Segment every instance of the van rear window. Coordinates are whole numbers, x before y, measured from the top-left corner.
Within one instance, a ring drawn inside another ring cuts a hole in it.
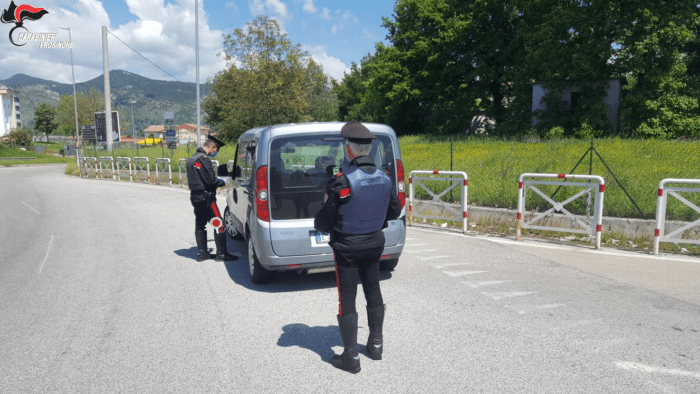
[[[327,182],[338,172],[350,165],[345,153],[345,141],[338,132],[323,134],[300,135],[275,138],[271,143],[269,166],[270,183],[269,187],[271,218],[275,220],[312,219],[322,206]],[[395,187],[395,159],[390,136],[378,134],[369,156],[373,159],[376,166],[389,174]]]

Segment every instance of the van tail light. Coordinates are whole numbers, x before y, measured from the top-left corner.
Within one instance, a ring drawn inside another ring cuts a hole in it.
[[[405,189],[405,185],[404,168],[401,160],[397,158],[396,162],[397,176],[398,196],[402,210],[405,206],[406,194]]]
[[[256,213],[258,219],[269,223],[270,217],[268,198],[269,195],[268,190],[268,166],[261,166],[256,170],[255,191]]]

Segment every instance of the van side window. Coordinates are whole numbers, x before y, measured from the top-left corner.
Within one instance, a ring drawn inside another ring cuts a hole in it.
[[[252,180],[256,158],[257,144],[253,141],[242,141],[239,143],[238,156],[238,164],[241,168],[241,173],[240,182],[247,184],[250,188]]]

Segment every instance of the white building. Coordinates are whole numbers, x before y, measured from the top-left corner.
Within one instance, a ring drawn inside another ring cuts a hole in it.
[[[15,91],[4,86],[0,86],[0,137],[9,134],[11,130],[22,127],[20,116],[20,95],[18,91]]]

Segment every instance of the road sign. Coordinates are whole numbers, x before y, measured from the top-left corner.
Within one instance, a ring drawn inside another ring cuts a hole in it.
[[[106,142],[106,121],[104,112],[96,112],[94,116],[95,120],[96,138],[97,142]],[[118,111],[112,111],[112,133],[113,141],[116,142],[120,141],[120,137],[119,116]]]
[[[94,144],[96,141],[96,136],[95,125],[84,125],[81,127],[82,131],[82,137],[84,142],[89,142]]]
[[[174,120],[174,112],[165,112],[164,115],[164,120]]]

